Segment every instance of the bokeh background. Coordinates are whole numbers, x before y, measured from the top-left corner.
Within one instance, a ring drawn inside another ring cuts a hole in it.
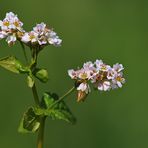
[[[58,34],[63,40],[62,47],[56,48],[51,46],[46,48],[39,56],[39,65],[48,69],[50,78],[48,85],[38,83],[38,88],[40,95],[45,91],[57,92],[60,96],[74,84],[67,75],[67,69],[74,68],[81,65],[85,62],[90,60],[101,59],[110,65],[120,61],[125,67],[125,71],[126,83],[122,89],[108,92],[103,92],[93,91],[84,103],[76,103],[74,94],[67,98],[67,102],[76,116],[78,121],[76,125],[70,125],[62,121],[52,121],[48,119],[46,123],[45,140],[45,148],[134,148],[148,148],[148,103],[148,70],[147,66],[148,62],[148,28],[148,1],[146,0],[83,0],[43,0],[39,1],[35,0],[1,0],[0,5],[0,19],[4,18],[6,12],[12,11],[18,14],[19,18],[24,22],[24,28],[29,31],[36,23],[45,22],[55,29]],[[30,89],[27,87],[24,76],[16,75],[0,68],[0,148],[8,148],[12,147],[17,148],[35,148],[36,140],[36,135],[22,135],[17,133],[17,129],[21,116],[28,106],[34,104],[33,98]],[[8,47],[5,41],[0,41],[0,57],[11,55],[15,55],[24,62],[23,53],[19,44],[17,44],[11,48]],[[28,54],[29,49],[26,49]]]

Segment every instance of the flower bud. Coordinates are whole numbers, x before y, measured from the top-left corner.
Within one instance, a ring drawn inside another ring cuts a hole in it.
[[[36,69],[34,73],[35,77],[39,79],[41,82],[46,83],[48,80],[48,73],[46,69]]]
[[[77,96],[77,102],[85,101],[86,98],[88,94],[84,91],[79,90]]]

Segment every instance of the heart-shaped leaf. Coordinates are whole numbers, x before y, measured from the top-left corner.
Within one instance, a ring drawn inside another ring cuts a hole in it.
[[[39,129],[40,125],[40,116],[35,114],[34,109],[33,107],[30,107],[24,114],[19,127],[18,131],[21,133],[34,133]]]
[[[48,116],[52,119],[54,120],[57,119],[63,120],[70,123],[74,124],[76,121],[76,120],[72,113],[68,107],[65,103],[64,101],[61,101],[56,104],[53,107],[53,105],[55,102],[56,101],[59,99],[57,95],[53,94],[52,95],[48,93],[44,93],[42,101],[42,107],[44,108],[37,108],[35,109],[35,113],[38,115]]]
[[[10,71],[18,74],[21,73],[28,73],[29,72],[29,68],[26,67],[22,65],[20,61],[18,60],[16,60],[18,59],[13,56],[7,56],[9,57],[5,57],[1,59],[0,60],[0,66]]]

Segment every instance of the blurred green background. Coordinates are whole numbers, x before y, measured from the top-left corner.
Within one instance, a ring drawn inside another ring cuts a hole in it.
[[[45,140],[45,148],[133,148],[148,148],[148,94],[147,96],[148,88],[148,70],[147,66],[148,60],[148,40],[148,1],[144,0],[91,0],[43,0],[39,1],[35,0],[1,0],[0,5],[0,19],[4,18],[6,12],[12,11],[18,14],[19,18],[24,22],[24,28],[29,31],[36,23],[45,22],[55,29],[58,34],[63,40],[62,47],[58,48],[49,46],[39,55],[39,65],[48,69],[50,78],[48,85],[38,83],[38,87],[40,95],[45,91],[57,92],[60,96],[74,84],[67,75],[67,69],[74,68],[81,65],[85,62],[91,60],[100,59],[109,64],[113,64],[120,61],[125,67],[125,71],[126,83],[122,89],[108,92],[103,92],[93,91],[84,103],[76,103],[74,94],[67,98],[67,102],[78,120],[77,124],[73,126],[61,121],[52,121],[48,119],[46,123]],[[25,77],[13,74],[0,68],[0,148],[8,148],[12,147],[17,148],[35,148],[36,140],[36,135],[22,135],[17,133],[17,129],[21,116],[28,106],[34,104],[33,98],[30,89],[26,86]],[[16,56],[24,61],[23,53],[19,44],[17,44],[9,49],[5,41],[1,41],[0,46],[0,57],[6,56],[12,54]]]

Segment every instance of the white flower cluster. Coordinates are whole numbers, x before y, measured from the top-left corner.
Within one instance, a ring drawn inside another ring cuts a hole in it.
[[[4,39],[5,38],[9,45],[12,45],[18,40],[30,46],[34,46],[39,45],[39,46],[48,45],[60,46],[62,41],[52,29],[47,28],[47,25],[44,23],[38,24],[34,27],[32,31],[28,32],[25,32],[22,27],[23,25],[23,24],[13,12],[8,12],[10,13],[6,13],[6,16],[2,22],[0,19],[0,39]]]
[[[14,13],[10,12],[5,14],[7,15],[6,16],[2,22],[0,19],[0,29],[1,27],[0,34],[0,39],[6,38],[6,40],[9,45],[13,45],[17,39],[17,32],[24,32],[22,28],[23,24]]]
[[[22,40],[22,42],[26,43],[30,42],[34,44],[45,45],[49,44],[57,46],[60,46],[62,41],[53,30],[47,28],[46,24],[44,23],[40,23],[42,24],[38,24],[32,29],[34,30],[26,33],[25,33],[21,40]]]
[[[88,62],[84,63],[83,68],[76,70],[72,70],[74,69],[68,70],[68,72],[69,76],[73,79],[77,81],[75,82],[78,83],[77,90],[82,92],[86,92],[84,93],[87,94],[90,92],[90,87],[88,83],[89,82],[91,82],[98,90],[102,91],[106,91],[120,87],[121,88],[123,83],[125,83],[125,79],[123,77],[123,69],[124,69],[122,64],[116,64],[111,67],[111,66],[104,63],[103,62],[102,60],[96,60],[94,63],[90,62]]]

